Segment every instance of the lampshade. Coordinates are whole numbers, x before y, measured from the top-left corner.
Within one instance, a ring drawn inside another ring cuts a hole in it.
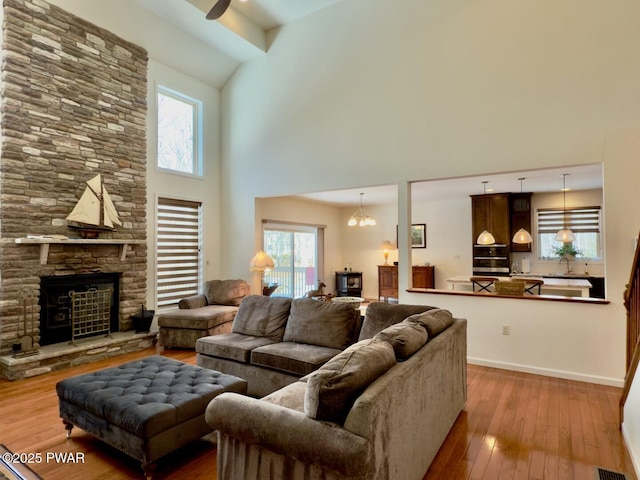
[[[263,250],[259,250],[256,254],[252,259],[250,263],[250,271],[257,271],[262,273],[266,270],[274,268],[274,263],[273,259],[266,254]]]
[[[388,240],[384,240],[379,247],[379,250],[383,250],[384,260],[385,260],[384,265],[388,265],[388,259],[389,251],[391,250],[395,250],[396,248],[395,244]]]
[[[529,232],[523,228],[520,228],[514,235],[512,239],[512,242],[518,244],[525,244],[532,243],[533,239]]]
[[[495,239],[493,235],[485,229],[477,238],[476,243],[479,245],[490,245],[495,243]]]
[[[360,206],[358,210],[351,216],[348,222],[348,226],[355,226],[357,225],[362,227],[367,226],[375,226],[377,221],[365,211],[362,206],[362,197],[365,193],[360,193]]]
[[[566,190],[567,192],[566,183],[566,176],[570,174],[565,173],[563,176],[563,189],[562,187],[563,195],[563,228],[556,233],[555,240],[564,243],[569,243],[575,241],[575,236],[573,232],[567,227],[566,222]]]
[[[575,240],[575,236],[573,232],[569,229],[565,228],[563,228],[556,233],[555,240],[564,243],[574,242]]]
[[[381,244],[379,248],[379,250],[387,250],[385,251],[391,250],[395,250],[396,248],[395,244],[392,242],[388,240],[384,240]]]

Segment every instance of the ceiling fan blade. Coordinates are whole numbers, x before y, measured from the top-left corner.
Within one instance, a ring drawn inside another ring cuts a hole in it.
[[[217,2],[209,12],[206,16],[206,19],[213,20],[217,19],[223,15],[229,6],[231,0],[218,0]]]

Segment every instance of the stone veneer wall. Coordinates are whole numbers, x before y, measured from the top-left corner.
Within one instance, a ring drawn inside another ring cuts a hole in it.
[[[120,272],[120,330],[131,329],[130,315],[139,311],[146,298],[146,244],[130,246],[126,261],[120,261],[118,245],[51,245],[47,264],[41,266],[39,245],[15,245],[15,239],[30,234],[58,234],[77,236],[67,225],[66,218],[85,188],[85,181],[100,173],[123,222],[116,232],[100,235],[105,238],[146,240],[146,105],[148,56],[145,50],[42,0],[4,0],[2,71],[2,147],[0,163],[0,356],[9,353],[13,342],[20,334],[17,323],[22,321],[22,294],[31,294],[35,299],[36,313],[41,276],[62,275],[96,272]],[[31,326],[37,330],[39,319],[37,314]]]

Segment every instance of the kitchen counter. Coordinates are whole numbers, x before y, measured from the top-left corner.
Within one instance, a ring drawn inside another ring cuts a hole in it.
[[[604,275],[579,273],[552,272],[550,273],[512,273],[511,277],[532,278],[592,278],[604,278]]]
[[[529,274],[525,278],[540,279],[545,282],[541,287],[541,293],[545,294],[556,295],[561,294],[569,296],[576,296],[589,297],[589,291],[592,285],[589,281],[584,278],[555,278],[536,276]],[[463,290],[472,291],[472,284],[470,280],[470,276],[456,276],[446,279],[446,282],[449,290]],[[512,277],[499,277],[500,279],[508,280]],[[516,275],[515,276],[523,279],[524,275]]]

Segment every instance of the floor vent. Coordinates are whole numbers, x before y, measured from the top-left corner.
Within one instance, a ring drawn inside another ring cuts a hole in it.
[[[599,467],[595,467],[595,480],[628,480],[628,478],[624,473],[616,472]]]

